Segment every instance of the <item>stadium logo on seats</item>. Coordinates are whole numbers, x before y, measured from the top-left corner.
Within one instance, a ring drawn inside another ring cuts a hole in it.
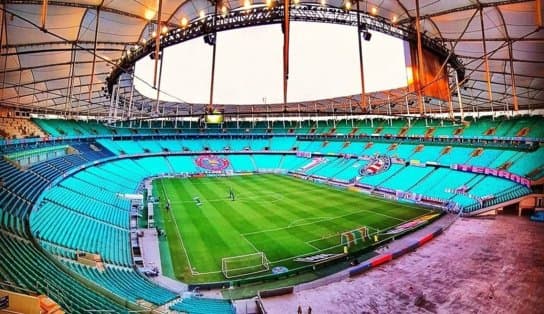
[[[363,167],[359,170],[359,174],[362,176],[375,175],[380,173],[389,169],[391,165],[391,159],[387,156],[379,155],[381,156],[375,156],[370,159],[368,164]]]
[[[229,165],[229,163],[228,159],[222,158],[218,156],[212,155],[202,155],[204,156],[199,156],[196,161],[196,163],[199,167],[212,171],[222,171],[226,169]]]

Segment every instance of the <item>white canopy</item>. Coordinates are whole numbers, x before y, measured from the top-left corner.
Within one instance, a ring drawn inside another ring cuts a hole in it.
[[[43,110],[56,110],[79,115],[107,113],[110,102],[103,91],[105,80],[117,60],[130,48],[151,37],[151,29],[157,10],[157,0],[94,0],[64,1],[48,0],[45,7],[42,0],[5,0],[1,6],[3,12],[0,16],[2,33],[0,61],[0,102],[8,106]],[[451,0],[445,1],[419,0],[422,19],[422,30],[426,35],[443,42],[458,55],[466,67],[466,80],[462,94],[465,110],[471,110],[475,107],[488,111],[490,100],[488,92],[483,39],[485,37],[494,106],[512,106],[516,95],[520,109],[544,108],[544,31],[542,27],[542,1],[523,1]],[[408,0],[361,1],[361,9],[368,13],[381,16],[393,23],[409,25],[414,23],[416,14],[416,1]],[[162,19],[172,27],[179,26],[184,18],[191,20],[198,18],[200,11],[211,13],[214,7],[212,2],[201,0],[162,0]],[[244,1],[228,1],[230,10],[241,7]],[[329,0],[327,6],[342,7],[343,1]],[[266,1],[258,0],[253,4],[262,4]],[[47,15],[42,19],[44,8]],[[92,56],[95,49],[97,57]]]

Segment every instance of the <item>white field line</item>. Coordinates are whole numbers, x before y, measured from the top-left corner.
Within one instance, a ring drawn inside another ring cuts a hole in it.
[[[407,221],[396,217],[395,217],[385,214],[378,212],[373,211],[364,209],[361,209],[361,211],[364,211],[370,213],[376,214],[381,216],[386,217],[400,221],[405,222]]]
[[[262,252],[263,251],[259,251],[255,245],[248,239],[246,238],[244,234],[240,234],[240,235],[245,241],[249,243],[250,246],[254,249],[256,253]]]
[[[311,244],[314,242],[324,240],[321,238],[308,241],[304,242],[315,249],[315,251],[298,255],[277,260],[273,261],[269,259],[269,263],[274,264],[289,260],[293,260],[293,259],[319,253],[330,249],[343,246],[342,244],[338,244],[327,248],[321,249]],[[412,219],[406,220],[401,220],[402,222],[387,229],[391,229],[413,220],[417,219],[428,214],[424,214],[419,216]],[[368,225],[364,225],[371,228],[377,231],[369,234],[369,237],[379,233],[380,229]],[[199,276],[198,275],[212,274],[223,273],[220,271],[213,271],[215,272],[197,273],[193,275]],[[242,233],[241,235],[249,242],[251,242]],[[333,235],[331,235],[328,237],[337,236],[342,232],[338,232],[340,233]],[[335,217],[337,218],[341,216]]]
[[[245,197],[239,197],[239,195],[236,195],[235,201],[238,202],[243,202],[250,201],[254,202],[264,196],[269,196],[267,195],[274,196],[276,200],[268,201],[261,201],[263,202],[267,202],[267,203],[275,201],[278,201],[284,198],[285,196],[281,194],[273,192],[272,192],[264,194]],[[208,203],[221,202],[230,201],[230,198],[227,196],[223,197],[225,198],[207,199],[205,198],[201,199],[202,203]],[[193,200],[185,200],[181,201],[171,202],[171,204],[178,204],[195,203],[195,201]]]
[[[330,217],[319,217],[304,219],[293,220],[287,227],[283,227],[264,230],[240,234],[252,247],[256,252],[260,252],[250,240],[245,236],[281,230],[318,223],[324,221],[328,221],[344,217],[362,212],[372,213],[400,221],[400,223],[387,229],[390,229],[421,217],[424,216],[433,211],[429,209],[424,208],[405,203],[402,203],[402,206],[420,210],[424,210],[428,212],[412,219],[405,220],[375,211],[364,209],[342,215]],[[253,193],[246,193],[253,195],[246,198],[238,198],[239,195],[245,195],[241,193],[237,195],[236,201],[248,201],[257,198],[269,195],[278,196],[277,199],[270,201],[262,201],[268,203],[277,202],[288,196],[312,192],[316,190],[313,188],[289,192],[285,192],[281,193],[273,192],[260,193],[256,195]],[[223,273],[221,271],[214,271],[201,273],[199,272],[194,272],[181,235],[180,230],[177,224],[177,220],[172,217],[176,226],[178,237],[185,253],[192,275],[197,276],[202,275]],[[324,249],[320,249],[312,244],[314,242],[323,240],[323,238],[303,242],[316,250],[315,252],[302,254],[294,257],[290,257],[274,261],[268,261],[271,263],[276,263],[324,251],[342,245],[337,245]],[[228,196],[223,199],[204,199],[204,201],[211,202],[228,201]],[[294,226],[295,221],[314,220],[316,221],[295,225]],[[189,201],[172,202],[172,204],[187,203],[193,203],[194,199]],[[364,225],[377,231],[372,234],[377,234],[380,229],[368,225]],[[198,183],[204,185],[216,183]],[[166,195],[163,185],[163,193]],[[174,216],[171,212],[170,216]],[[161,185],[163,184],[161,180]]]
[[[320,249],[312,244],[310,243],[315,240],[311,240],[313,241],[307,241],[304,243],[316,250],[320,250]]]
[[[168,211],[170,215],[172,220],[173,220],[176,227],[176,232],[178,236],[178,238],[183,249],[192,275],[194,275],[193,268],[186,248],[183,241],[181,234],[180,229],[177,223],[177,219],[174,217],[172,209],[168,210]],[[160,180],[162,189],[163,191],[163,196],[167,199],[168,199],[167,194],[164,187],[163,180]]]
[[[310,221],[317,220],[317,222],[321,221],[322,220],[329,219],[332,217],[328,216],[322,216],[324,217],[319,217],[307,218],[297,219],[291,222],[287,227],[294,227],[298,226],[298,222],[306,221]]]
[[[350,230],[345,230],[343,231],[339,231],[335,233],[332,233],[322,237],[323,238],[319,238],[307,241],[307,243],[311,243],[324,240],[324,239],[328,239],[333,237],[337,237],[341,235],[343,232],[352,231]],[[361,227],[366,227],[370,229],[369,231],[369,235],[377,234],[380,230],[377,228],[370,225],[361,225]],[[355,230],[355,227],[354,229],[351,230]]]
[[[251,235],[270,232],[274,231],[278,231],[302,226],[310,225],[325,221],[330,221],[336,219],[341,218],[359,213],[363,211],[366,212],[374,213],[374,212],[362,209],[357,211],[352,212],[341,215],[336,216],[326,217],[322,219],[310,222],[299,224],[292,226],[292,222],[291,224],[285,227],[281,227],[263,230],[252,232],[242,234],[246,236]]]
[[[253,193],[236,193],[235,201],[241,201],[252,200],[260,198],[264,196],[276,196],[276,202],[287,197],[287,196],[294,195],[312,192],[316,189],[303,189],[305,190],[300,190],[289,192],[275,192]],[[201,197],[203,203],[208,202],[217,202],[229,200],[227,192],[225,198],[208,199]],[[170,203],[172,204],[189,203],[194,203],[194,200],[184,200]],[[245,195],[250,195],[246,197],[242,197]],[[262,201],[268,203],[271,201]]]

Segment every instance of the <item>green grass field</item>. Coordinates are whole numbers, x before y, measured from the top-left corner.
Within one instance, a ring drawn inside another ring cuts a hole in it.
[[[371,233],[386,230],[430,212],[425,209],[370,197],[357,192],[336,189],[287,176],[267,174],[244,176],[193,178],[187,179],[164,178],[154,181],[154,194],[160,196],[160,209],[155,210],[157,224],[166,230],[166,240],[162,239],[161,252],[163,272],[185,282],[193,283],[225,280],[221,266],[222,258],[261,252],[265,253],[272,267],[281,265],[291,269],[307,265],[293,260],[297,256],[325,253],[342,253],[343,247],[340,243],[340,233],[364,226],[368,227]],[[229,188],[235,192],[235,201],[229,200]],[[171,208],[168,212],[165,208],[167,198],[171,203]],[[369,246],[372,241],[368,240],[358,246]],[[194,197],[199,197],[202,204],[198,206]]]

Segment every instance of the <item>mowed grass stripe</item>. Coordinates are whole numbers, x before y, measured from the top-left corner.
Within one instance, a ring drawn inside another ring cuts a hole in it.
[[[255,202],[248,206],[237,206],[236,201],[232,204],[240,214],[234,217],[237,219],[241,216],[250,216],[252,221],[258,222],[258,226],[251,224],[240,226],[240,230],[246,230],[253,232],[261,230],[263,225],[279,228],[290,222],[281,214],[285,212],[274,210],[278,204],[273,204],[273,209],[264,202]],[[276,254],[280,251],[282,255],[292,256],[300,251],[311,252],[311,247],[309,246],[294,235],[290,241],[285,241],[265,235],[263,235],[258,243],[246,237],[257,248],[261,251],[265,251],[269,260],[275,257],[268,256],[268,252]],[[236,189],[246,191],[252,187],[249,186],[255,186],[255,181],[249,178],[244,180],[222,180],[227,181]],[[261,181],[258,186],[265,190],[273,189],[273,186],[268,186],[271,182]],[[251,226],[251,229],[243,228],[245,226]],[[257,178],[260,176],[250,176]]]
[[[174,217],[171,212],[166,212],[164,205],[168,194],[172,194],[165,188],[163,180],[156,180],[152,183],[154,187],[153,194],[160,196],[160,208],[153,210],[160,212],[158,215],[162,217],[163,227],[166,231],[169,250],[169,254],[162,251],[162,245],[161,248],[161,263],[168,267],[168,263],[172,264],[172,268],[176,278],[181,280],[185,278],[190,278],[190,268],[186,258],[188,258],[183,248],[183,244],[178,237],[177,231],[179,232],[178,226],[175,223],[177,218]],[[163,259],[169,259],[169,261],[163,261]],[[155,222],[159,223],[162,221],[157,221]]]
[[[216,216],[217,220],[213,221],[217,226],[221,227],[222,231],[221,236],[228,237],[234,239],[241,236],[240,226],[245,225],[238,222],[242,219],[246,225],[251,223],[241,215],[235,215],[235,210],[230,204],[230,200],[228,197],[228,189],[220,184],[219,184],[214,186],[206,185],[195,186],[200,194],[201,195],[205,195],[209,198],[217,199],[224,198],[224,201],[205,204],[201,206],[202,210],[208,210],[208,206],[214,208],[219,216]],[[227,244],[230,253],[236,255],[255,253],[254,247],[243,241],[232,241]],[[239,206],[245,211],[250,209],[245,203]],[[231,249],[234,247],[238,249]]]
[[[315,184],[293,177],[269,174],[262,175],[176,179],[163,179],[166,192],[173,205],[172,210],[186,246],[191,263],[198,272],[216,272],[215,274],[192,276],[178,273],[184,257],[182,250],[175,250],[171,247],[171,251],[176,276],[190,282],[224,280],[221,273],[221,258],[252,253],[256,250],[263,251],[271,261],[282,260],[314,252],[318,249],[325,249],[340,243],[339,233],[365,225],[384,230],[421,215],[428,211],[397,203],[369,197],[360,193],[336,189],[328,186]],[[172,237],[176,239],[172,226],[166,228],[170,246],[179,246],[179,241],[170,241]],[[236,201],[229,201],[229,188],[233,189],[236,195]],[[195,204],[193,199],[197,195],[204,204],[200,207]],[[286,261],[279,264],[294,267],[297,263]]]
[[[214,256],[208,254],[208,250],[214,249],[208,245],[215,242],[210,242],[208,238],[204,235],[200,234],[200,230],[199,225],[207,219],[203,216],[201,212],[188,208],[185,204],[179,205],[180,204],[172,205],[171,212],[177,221],[177,226],[183,238],[185,245],[187,245],[187,254],[192,266],[196,268],[199,272],[204,270],[197,268],[201,265],[215,265],[215,261]],[[187,195],[184,184],[174,179],[168,179],[162,181],[169,197],[172,202]],[[168,234],[168,237],[175,236],[174,234]],[[194,261],[200,261],[197,263]]]
[[[281,237],[276,237],[272,234],[263,233],[260,237],[250,236],[245,237],[261,250],[265,252],[269,260],[274,260],[288,256],[294,256],[303,252],[312,252],[314,249],[303,241],[300,236],[289,231],[287,231],[290,241],[285,241],[285,239]],[[291,219],[287,218],[289,211],[288,210],[276,210],[279,208],[287,209],[280,202],[269,204],[259,202],[253,204],[252,208],[255,213],[261,217],[254,217],[262,222],[269,221],[273,223],[269,224],[262,223],[261,226],[269,226],[273,228],[283,228],[290,223]],[[262,188],[270,189],[269,182],[261,184]],[[254,229],[256,233],[263,228],[258,229]]]
[[[307,242],[321,238],[338,230],[348,231],[362,225],[358,222],[362,219],[372,222],[374,214],[367,212],[359,212],[347,211],[346,208],[337,208],[333,206],[324,208],[320,208],[322,205],[322,198],[313,196],[318,190],[315,186],[310,193],[299,195],[295,198],[290,198],[289,195],[278,203],[285,203],[289,206],[283,206],[283,204],[276,204],[290,210],[282,213],[296,214],[289,220],[283,219],[285,223],[282,230],[274,230],[270,232],[264,232],[245,236],[253,243],[257,246],[262,248],[273,247],[277,246],[269,242],[272,238],[273,242],[299,244],[293,249],[300,254],[313,252],[317,249]],[[300,186],[306,186],[305,182],[277,176],[261,176],[267,177],[268,181],[261,186],[266,189],[275,186],[279,186],[288,191],[299,191]],[[321,222],[313,222],[310,229],[307,224],[297,227],[289,226],[295,221],[302,221],[309,215],[316,214],[317,208],[324,215]],[[279,250],[277,248],[268,256],[270,260],[283,259],[293,255],[293,250]],[[338,203],[341,207],[344,200],[341,196],[333,200],[331,197],[343,194],[336,190],[332,189],[325,191],[327,199],[331,203]],[[374,224],[382,228],[395,224],[395,221],[388,221],[383,225],[383,219],[378,217],[377,221],[381,221],[382,224]],[[338,243],[330,242],[328,247],[339,244],[339,239]],[[245,184],[250,184],[250,180],[244,180]],[[263,207],[258,204],[255,204],[256,207]],[[264,212],[270,212],[265,207]],[[320,247],[322,250],[328,246]]]
[[[363,205],[359,196],[357,204],[346,204],[349,200],[348,195],[344,195],[343,191],[331,189],[319,189],[317,185],[313,193],[298,195],[293,198],[287,198],[285,202],[289,209],[294,212],[298,212],[298,216],[303,218],[312,217],[339,217],[333,220],[329,220],[327,224],[323,225],[316,223],[315,226],[321,228],[315,228],[315,232],[312,237],[308,237],[306,241],[320,237],[324,234],[327,234],[334,230],[350,230],[353,226],[353,220],[348,217],[340,217],[342,216],[356,212],[358,207]],[[305,183],[289,177],[282,182],[276,181],[277,184],[283,184],[291,190],[296,190],[301,185]],[[270,180],[284,179],[280,177],[277,177]]]
[[[282,223],[278,223],[276,228],[287,228],[288,232],[291,232],[289,227],[295,222],[305,220],[312,216],[319,219],[326,217],[330,217],[331,213],[320,209],[319,206],[323,204],[312,203],[314,198],[313,194],[317,192],[316,188],[302,190],[306,186],[299,183],[298,181],[296,185],[290,184],[287,185],[275,180],[278,176],[271,175],[263,188],[268,189],[274,189],[274,186],[280,186],[286,190],[282,193],[286,196],[277,202],[274,207],[280,207],[284,210],[277,211],[269,207],[261,205],[268,214],[274,216],[274,219],[281,220]],[[306,228],[302,230],[304,234],[299,233],[294,236],[304,241],[309,238],[315,238],[328,231],[332,226],[321,226],[316,228]],[[294,198],[290,193],[296,193]],[[275,228],[266,228],[270,230]],[[297,193],[303,191],[305,193]]]
[[[231,254],[238,255],[247,254],[253,252],[252,247],[246,242],[232,239],[240,238],[239,233],[221,213],[221,208],[215,203],[207,202],[202,198],[203,205],[197,207],[196,203],[186,203],[183,205],[187,215],[191,220],[191,229],[186,230],[185,225],[180,227],[184,236],[192,239],[196,239],[200,245],[189,253],[192,265],[200,272],[211,272],[220,270],[221,264],[221,258]],[[190,180],[186,184],[182,184],[179,189],[183,191],[183,195],[187,197],[206,195],[213,198],[217,198],[219,194],[211,189],[206,189],[204,194],[202,190],[203,185],[195,187]]]

